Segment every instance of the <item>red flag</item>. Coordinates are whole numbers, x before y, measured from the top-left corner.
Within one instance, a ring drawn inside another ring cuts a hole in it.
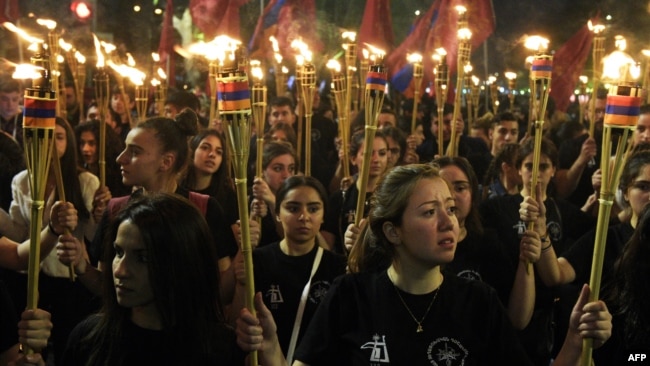
[[[453,84],[453,75],[456,70],[458,42],[457,37],[457,29],[458,13],[455,8],[458,5],[464,5],[467,9],[467,15],[470,29],[472,33],[471,43],[473,50],[483,43],[494,30],[495,26],[494,14],[491,0],[436,0],[424,16],[420,19],[404,42],[385,60],[393,77],[403,70],[407,63],[406,54],[416,52],[423,54],[424,80],[423,86],[434,80],[433,70],[435,66],[431,57],[437,48],[443,47],[447,53],[447,63],[449,68],[450,80]],[[412,94],[412,85],[403,92],[408,96]],[[449,90],[449,100],[453,100],[453,90]]]
[[[393,46],[394,39],[390,9],[390,0],[367,0],[365,9],[358,36],[358,48],[361,57],[361,51],[366,43],[372,45],[389,53]]]
[[[219,35],[227,35],[232,38],[239,39],[240,33],[239,8],[249,0],[190,0],[189,8],[193,23],[205,34],[205,39],[208,40],[212,39]]]
[[[20,16],[18,4],[18,0],[0,0],[0,23],[5,22],[10,22],[15,23]]]
[[[570,98],[574,91],[591,49],[593,38],[593,32],[590,31],[586,23],[563,45],[556,51],[553,58],[552,84],[550,95],[555,101],[557,110],[562,111],[566,111],[570,103]]]
[[[273,51],[270,44],[269,37],[274,36],[278,41],[280,53],[285,57],[293,56],[290,46],[293,40],[300,39],[307,44],[311,51],[315,53],[323,50],[323,45],[317,36],[316,17],[316,8],[314,0],[271,0],[264,10],[258,21],[255,31],[249,43],[249,50],[252,58],[273,58]]]
[[[174,49],[173,51],[174,43],[173,12],[173,5],[172,0],[167,0],[164,16],[158,52],[160,57],[160,66],[167,74],[168,85],[171,87],[175,86],[175,68]]]

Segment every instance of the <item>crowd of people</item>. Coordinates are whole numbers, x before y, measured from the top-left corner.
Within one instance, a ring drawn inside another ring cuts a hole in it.
[[[306,154],[298,155],[298,133],[307,121],[297,114],[297,100],[290,94],[271,97],[263,131],[252,131],[247,184],[254,276],[256,316],[244,306],[246,281],[232,159],[222,122],[206,118],[199,96],[184,90],[171,90],[163,111],[139,121],[134,111],[133,95],[114,87],[106,116],[100,116],[95,101],[79,109],[79,101],[68,99],[65,116],[56,117],[55,146],[63,173],[66,203],[59,200],[53,171],[48,172],[43,220],[39,309],[24,311],[31,201],[23,153],[21,83],[4,77],[0,81],[0,335],[0,363],[74,365],[179,364],[244,365],[247,352],[256,351],[262,365],[514,364],[521,365],[577,365],[585,339],[593,340],[595,364],[618,364],[629,352],[650,352],[650,252],[648,248],[650,183],[650,107],[643,106],[623,171],[609,230],[601,300],[589,301],[589,279],[601,177],[598,143],[602,133],[605,102],[604,93],[594,100],[596,136],[587,135],[584,121],[549,108],[542,143],[537,186],[532,186],[534,139],[526,134],[526,114],[505,104],[500,115],[487,114],[468,127],[461,116],[453,122],[453,105],[444,105],[442,122],[431,99],[423,98],[411,132],[412,101],[385,100],[371,146],[365,146],[365,111],[353,111],[347,141],[341,141],[337,113],[328,95],[316,93],[311,130],[311,176],[303,175]],[[454,128],[458,134],[458,156],[438,156],[439,130],[446,150]],[[107,123],[105,164],[99,161],[100,118]],[[368,180],[357,179],[366,154],[370,156]],[[21,354],[17,343],[30,347],[35,354]],[[256,175],[258,153],[262,160],[261,175]],[[257,136],[263,137],[263,151],[257,151]],[[98,179],[101,168],[106,171],[104,185]],[[356,212],[360,198],[364,212]],[[68,279],[71,267],[77,280]]]

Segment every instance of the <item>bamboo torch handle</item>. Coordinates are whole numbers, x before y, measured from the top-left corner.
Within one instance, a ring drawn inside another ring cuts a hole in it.
[[[56,148],[55,142],[52,146],[52,158],[56,180],[56,186],[59,199],[62,203],[66,201],[61,168],[60,160],[57,153]],[[73,265],[69,263],[68,268],[68,272],[70,281],[75,281],[75,274]],[[69,228],[64,228],[64,235],[71,235]]]

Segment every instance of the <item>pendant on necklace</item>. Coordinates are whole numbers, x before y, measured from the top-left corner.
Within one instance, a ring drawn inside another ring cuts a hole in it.
[[[416,333],[420,333],[423,332],[423,326],[422,328],[421,324],[418,323],[418,326],[416,330]]]

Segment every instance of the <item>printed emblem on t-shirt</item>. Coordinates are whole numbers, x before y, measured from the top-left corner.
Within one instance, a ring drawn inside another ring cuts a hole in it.
[[[361,346],[360,349],[371,349],[371,354],[369,360],[372,365],[389,364],[390,362],[387,347],[385,340],[385,335],[381,335],[381,342],[379,334],[375,334],[372,341],[366,343]]]
[[[278,285],[271,285],[269,290],[266,292],[265,296],[269,299],[270,307],[270,308],[275,309],[277,309],[279,305],[283,303],[284,302],[282,294],[280,290],[280,286]]]
[[[526,222],[519,220],[513,227],[517,232],[518,237],[522,237],[525,232],[527,228],[527,226]]]
[[[310,288],[309,297],[309,301],[314,304],[319,304],[327,293],[331,285],[329,281],[315,281]]]
[[[433,366],[447,366],[464,365],[468,352],[466,348],[461,343],[461,342],[453,338],[446,337],[442,337],[434,340],[429,346],[427,350],[427,355],[429,360]]]
[[[559,223],[555,221],[551,221],[547,223],[547,232],[549,237],[551,241],[556,243],[561,241],[562,237],[562,229],[560,223]]]
[[[471,269],[467,269],[461,271],[457,273],[457,277],[463,278],[471,280],[482,281],[482,279],[481,275],[478,271]]]

